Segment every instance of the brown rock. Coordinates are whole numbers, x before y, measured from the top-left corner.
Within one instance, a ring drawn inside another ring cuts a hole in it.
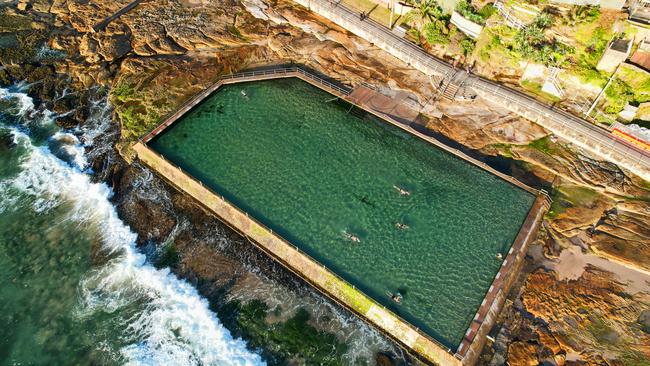
[[[553,355],[556,355],[563,351],[559,343],[555,338],[554,336],[548,333],[544,332],[540,332],[539,335],[539,343],[541,344],[552,351]]]
[[[537,351],[535,345],[527,342],[518,341],[510,344],[508,348],[508,364],[512,366],[535,366],[539,364],[536,355]]]
[[[16,5],[16,8],[20,11],[25,11],[32,7],[31,6],[29,2],[30,1],[22,0]]]
[[[379,366],[395,366],[395,364],[392,358],[388,355],[384,353],[378,353],[376,357],[376,365]]]

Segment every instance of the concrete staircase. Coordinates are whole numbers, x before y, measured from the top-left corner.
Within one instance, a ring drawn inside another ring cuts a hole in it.
[[[464,82],[469,78],[469,74],[461,70],[454,70],[445,75],[436,75],[431,77],[431,83],[435,90],[442,95],[445,99],[451,100],[462,99],[467,99]]]

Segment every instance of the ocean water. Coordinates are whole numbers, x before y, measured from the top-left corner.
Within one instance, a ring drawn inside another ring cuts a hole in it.
[[[0,148],[0,365],[265,365],[260,356],[248,349],[244,341],[232,337],[192,286],[178,279],[166,269],[155,269],[135,247],[136,235],[121,221],[109,200],[113,192],[105,184],[94,183],[89,174],[87,148],[97,143],[110,124],[110,110],[102,100],[94,104],[92,116],[82,129],[62,132],[54,123],[56,115],[45,110],[36,110],[31,99],[18,86],[0,90],[0,135],[10,133],[15,144],[12,148]],[[94,146],[94,151],[110,147]]]
[[[361,118],[349,113],[349,107],[331,101],[332,96],[298,79],[290,79],[225,86],[151,142],[150,146],[366,293],[450,348],[455,349],[461,340],[501,264],[495,256],[508,251],[534,200],[533,195],[498,178],[395,127],[372,118]],[[404,300],[398,306],[389,297],[398,291]],[[400,194],[400,189],[408,191],[408,195]]]

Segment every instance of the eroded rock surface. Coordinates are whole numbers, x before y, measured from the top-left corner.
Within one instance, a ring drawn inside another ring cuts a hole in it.
[[[562,280],[557,272],[544,266],[548,261],[560,261],[562,251],[577,245],[582,249],[616,261],[632,270],[650,270],[650,184],[614,165],[596,158],[551,135],[541,127],[484,101],[453,103],[434,98],[428,78],[364,40],[286,0],[242,2],[198,0],[145,1],[97,32],[92,27],[125,6],[129,1],[23,0],[2,10],[1,31],[16,33],[16,47],[0,50],[0,81],[4,84],[25,80],[33,84],[30,92],[41,99],[48,108],[62,115],[56,123],[69,128],[88,118],[86,105],[110,88],[110,96],[121,131],[120,151],[128,157],[130,143],[159,121],[166,114],[224,74],[271,63],[297,62],[350,86],[368,80],[390,96],[405,92],[419,103],[426,118],[426,127],[483,157],[496,155],[509,159],[510,172],[521,180],[547,188],[553,185],[554,208],[545,221],[544,244],[531,249],[529,265],[502,316],[502,322],[497,328],[497,343],[486,348],[483,360],[484,364],[536,365],[540,364],[611,365],[639,364],[650,355],[648,294],[633,291],[618,279],[606,263],[588,267],[575,278]],[[237,249],[247,247],[236,235],[214,227],[212,218],[179,194],[157,198],[146,194],[169,192],[166,188],[149,191],[135,188],[153,184],[154,178],[132,167],[115,177],[116,202],[125,220],[139,233],[143,245],[173,241],[180,258],[174,271],[194,282],[205,295],[218,297],[227,289],[239,289],[234,296],[243,300],[249,285],[274,287],[262,277],[280,272],[259,257]],[[254,266],[270,268],[263,276],[253,272]],[[333,323],[320,318],[315,321],[322,329]],[[379,355],[376,363],[385,364],[392,358]]]

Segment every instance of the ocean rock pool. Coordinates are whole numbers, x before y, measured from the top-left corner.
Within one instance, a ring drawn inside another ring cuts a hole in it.
[[[360,117],[349,113],[350,105],[332,101],[332,95],[299,79],[285,79],[237,84],[223,86],[149,143],[150,147],[305,252],[372,298],[446,346],[456,349],[501,265],[496,253],[507,253],[535,199],[534,195],[423,140],[374,117]],[[398,292],[403,296],[400,305],[391,300],[391,295]]]

